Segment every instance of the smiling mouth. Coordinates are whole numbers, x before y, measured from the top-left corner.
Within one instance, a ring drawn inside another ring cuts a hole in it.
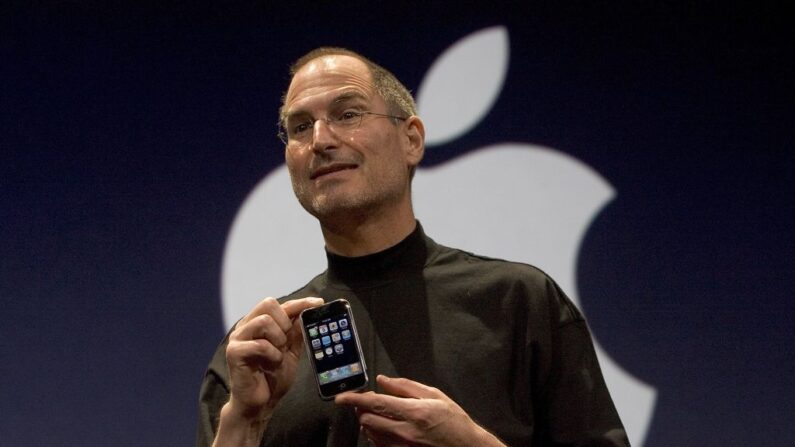
[[[324,166],[318,168],[314,170],[310,173],[310,179],[313,180],[326,175],[346,170],[356,169],[358,165],[352,164],[334,164],[330,165]]]

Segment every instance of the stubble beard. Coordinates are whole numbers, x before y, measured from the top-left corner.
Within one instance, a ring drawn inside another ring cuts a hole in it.
[[[319,220],[321,224],[335,222],[339,223],[348,220],[355,221],[363,219],[370,215],[376,214],[380,210],[400,201],[403,194],[402,180],[396,175],[390,175],[388,179],[384,179],[377,185],[369,184],[365,187],[355,191],[340,191],[341,186],[333,185],[327,185],[323,191],[314,192],[305,184],[291,178],[293,189],[298,201],[307,212]]]

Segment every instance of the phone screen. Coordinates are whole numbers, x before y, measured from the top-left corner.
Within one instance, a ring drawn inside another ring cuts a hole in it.
[[[337,300],[319,307],[302,311],[301,318],[309,357],[313,367],[321,398],[328,399],[339,393],[363,388],[367,383],[366,369],[350,306],[346,300]]]

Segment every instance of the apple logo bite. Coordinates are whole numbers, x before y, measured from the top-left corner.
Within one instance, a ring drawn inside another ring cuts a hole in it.
[[[576,277],[576,262],[581,242],[593,218],[616,195],[611,185],[591,168],[575,158],[551,148],[521,142],[501,142],[459,155],[434,167],[419,167],[413,185],[415,211],[428,233],[440,243],[481,254],[535,265],[550,274],[580,308]],[[326,268],[322,238],[316,221],[304,211],[294,198],[286,166],[282,165],[267,175],[246,198],[232,225],[225,249],[222,271],[222,305],[225,327],[229,328],[267,293],[276,296],[288,294]],[[423,80],[417,94],[419,113],[426,125],[426,150],[462,136],[477,125],[494,104],[502,89],[508,68],[509,56],[508,30],[498,26],[481,30],[463,38],[446,50],[434,63]],[[656,390],[628,373],[612,360],[595,340],[596,350],[606,380],[632,445],[641,446],[648,430],[656,398]]]

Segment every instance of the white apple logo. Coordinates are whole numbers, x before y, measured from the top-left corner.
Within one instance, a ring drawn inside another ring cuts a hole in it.
[[[470,152],[438,167],[418,169],[413,185],[415,210],[428,234],[443,244],[482,254],[537,265],[550,274],[579,306],[575,269],[580,243],[593,218],[615,195],[614,190],[600,175],[578,160],[554,149],[523,143],[500,143]],[[288,294],[325,269],[324,243],[316,220],[305,212],[294,198],[286,166],[282,165],[264,178],[244,202],[231,228],[224,255],[222,277],[222,304],[225,327],[229,328],[266,294],[280,296]],[[509,46],[507,28],[497,26],[476,32],[454,44],[438,58],[426,75],[417,94],[418,108],[427,128],[426,143],[429,148],[462,135],[475,126],[491,108],[501,90],[508,67]],[[632,445],[642,446],[648,429],[656,398],[656,390],[627,373],[604,352],[596,341],[596,348],[606,381],[625,426]]]

